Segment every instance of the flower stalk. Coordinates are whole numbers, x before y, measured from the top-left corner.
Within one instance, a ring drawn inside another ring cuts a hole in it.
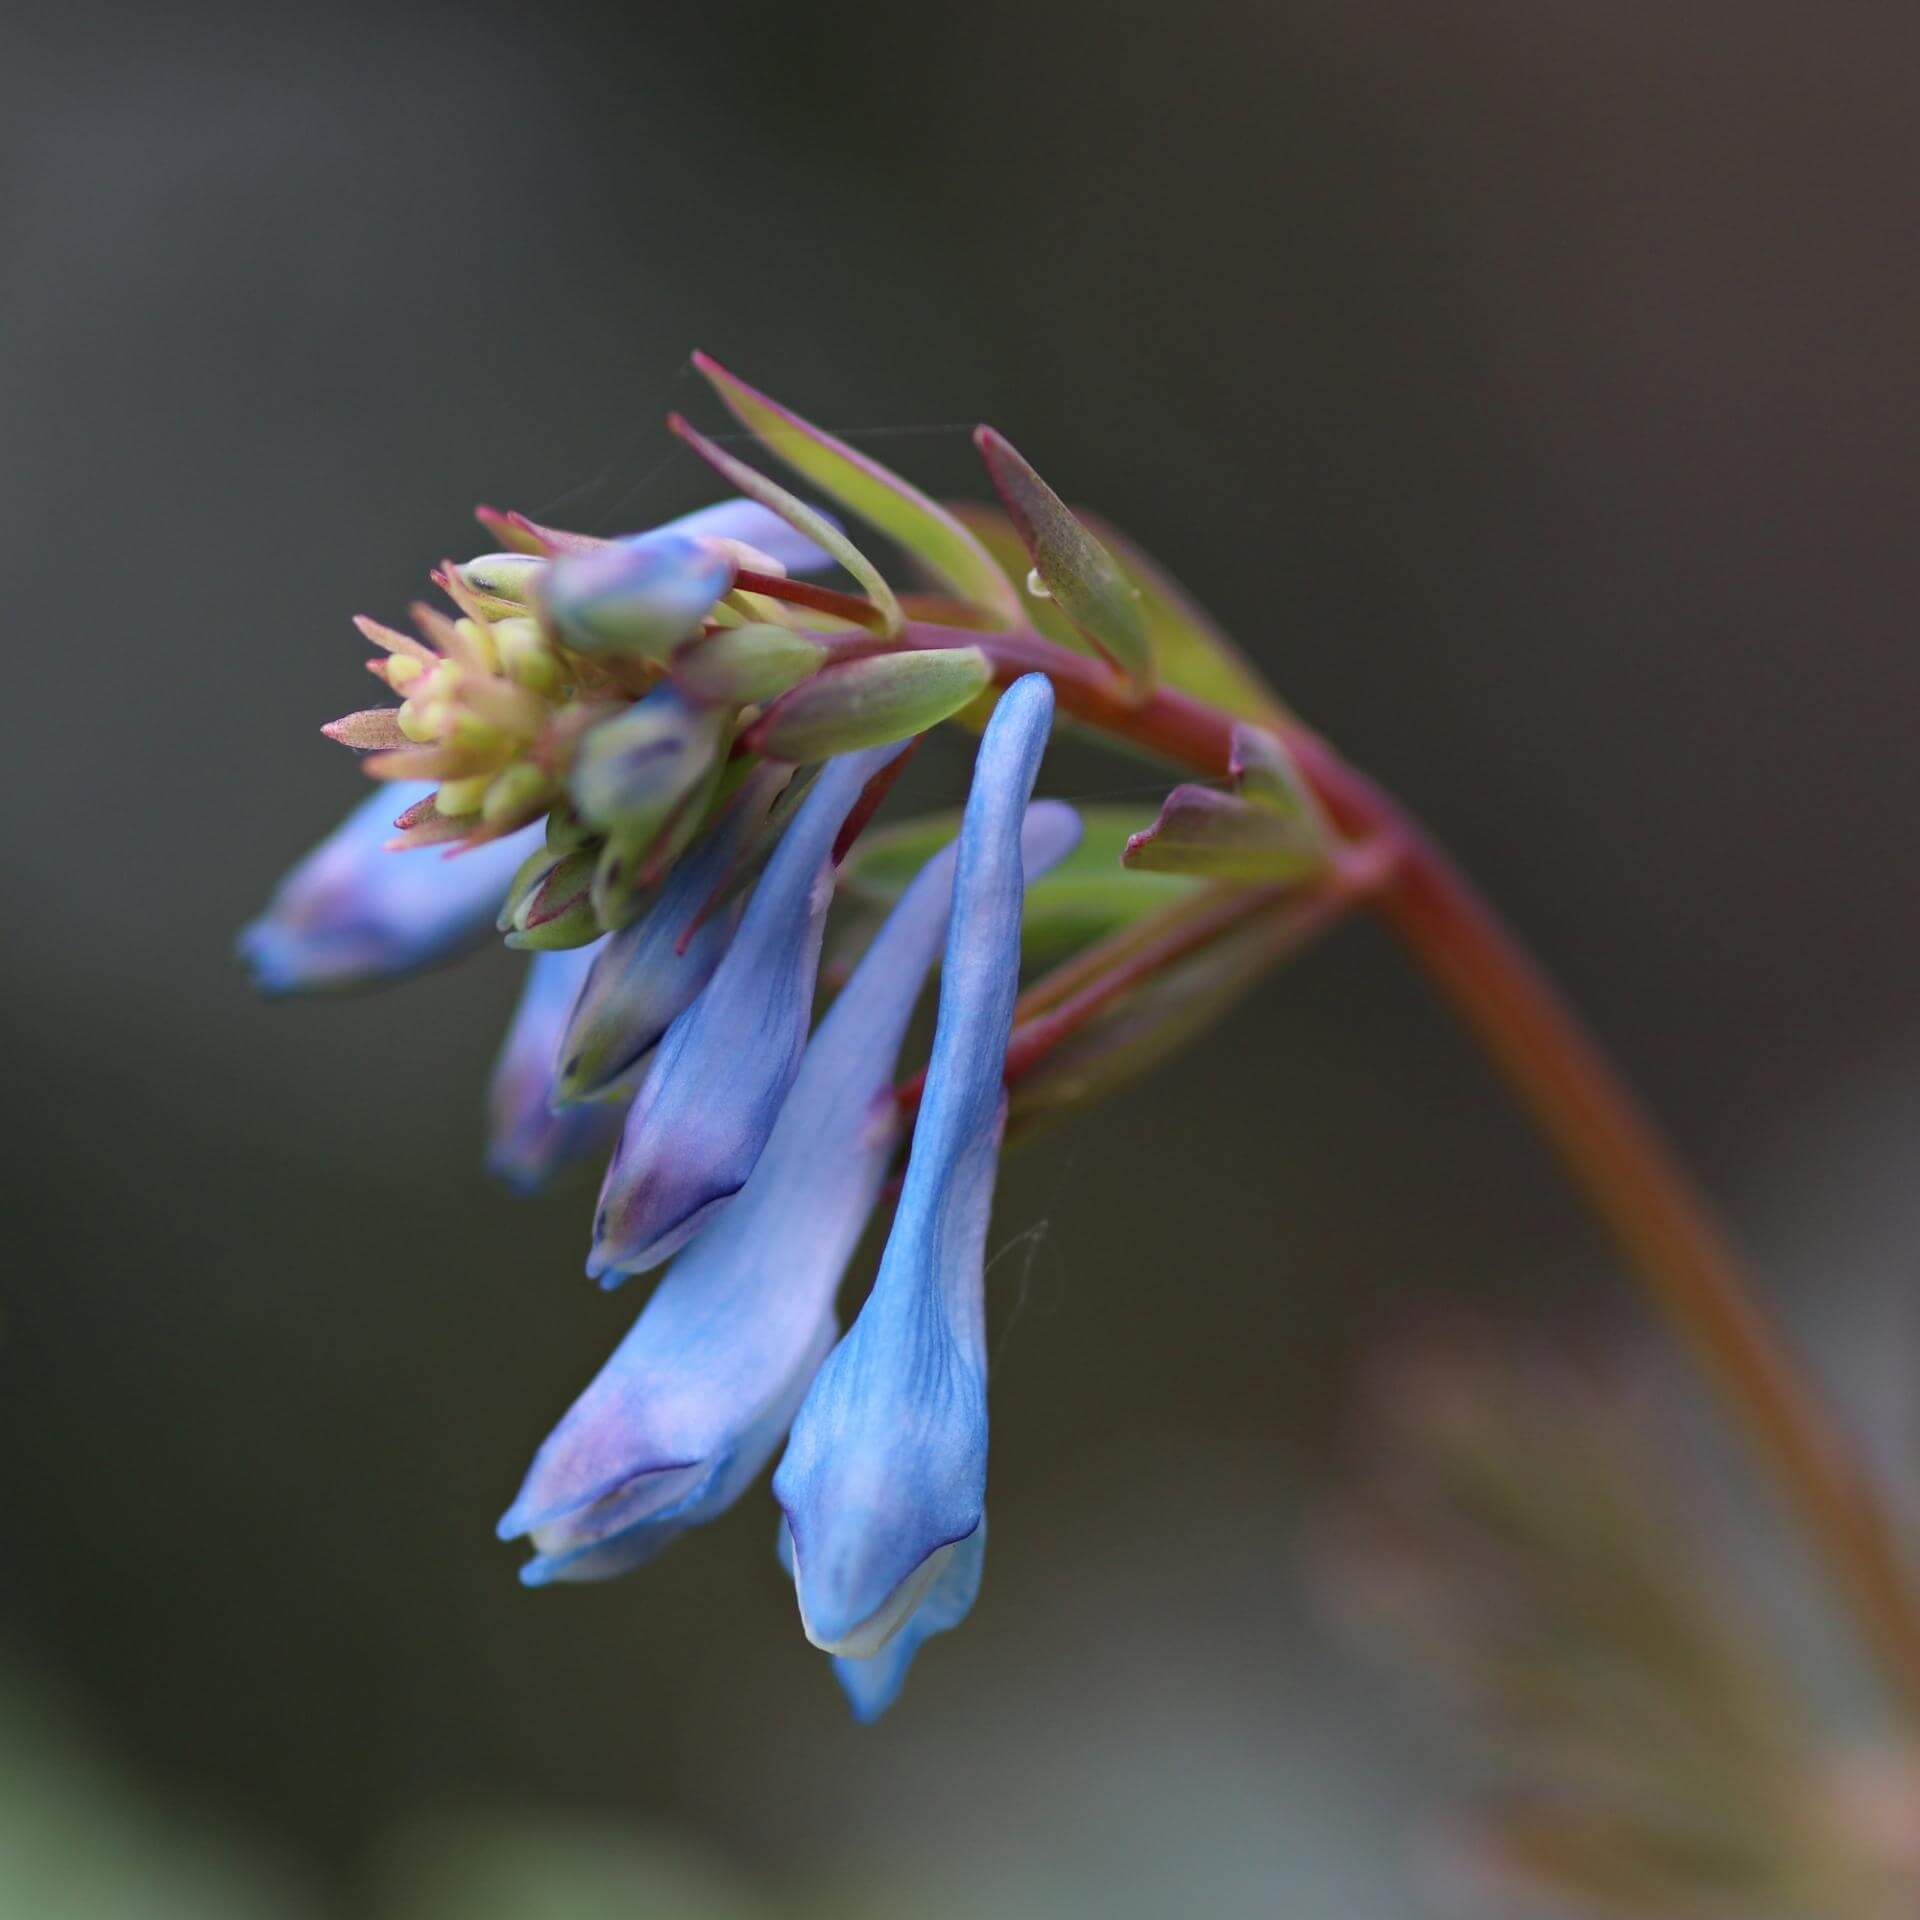
[[[1278,729],[1322,804],[1344,833],[1394,854],[1369,900],[1479,1040],[1632,1263],[1654,1305],[1690,1349],[1799,1514],[1916,1719],[1920,1719],[1920,1597],[1885,1511],[1853,1447],[1769,1318],[1707,1203],[1617,1070],[1501,918],[1399,804],[1297,721]],[[966,634],[992,660],[998,684],[1037,669],[1051,677],[1063,712],[1206,776],[1221,777],[1230,769],[1233,716],[1164,684],[1140,700],[1122,676],[1035,633]],[[902,640],[912,646],[953,646],[962,630],[910,623]]]

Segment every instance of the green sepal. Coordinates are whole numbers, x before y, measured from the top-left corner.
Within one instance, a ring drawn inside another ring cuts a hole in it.
[[[1152,638],[1141,608],[1138,591],[1110,552],[1007,440],[985,425],[976,431],[975,441],[1005,507],[1030,556],[1035,574],[1063,616],[1143,693],[1151,689],[1157,675]]]
[[[918,560],[940,585],[1002,626],[1020,626],[1025,620],[1020,596],[983,545],[959,519],[882,464],[849,447],[732,375],[703,353],[695,353],[693,362],[737,420],[775,455],[819,489],[877,529]]]
[[[799,764],[913,737],[940,723],[973,701],[991,680],[992,666],[979,648],[963,647],[876,655],[825,669],[780,697],[746,735],[750,748],[769,757]]]

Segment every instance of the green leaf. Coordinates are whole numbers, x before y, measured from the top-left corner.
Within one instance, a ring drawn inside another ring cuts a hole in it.
[[[991,428],[981,426],[974,436],[990,477],[1032,561],[1035,574],[1065,618],[1144,693],[1154,684],[1156,669],[1152,639],[1139,604],[1139,592],[1110,553],[1011,444]]]
[[[1104,806],[1082,808],[1083,836],[1078,848],[1029,888],[1023,918],[1023,955],[1029,968],[1042,968],[1183,898],[1200,883],[1186,876],[1127,870],[1119,862],[1130,836],[1150,823],[1141,809]],[[854,902],[877,911],[895,902],[922,865],[957,835],[961,814],[956,809],[866,831],[840,870],[840,889]]]
[[[1025,625],[1023,599],[990,554],[960,520],[883,465],[849,447],[737,378],[700,352],[692,360],[736,419],[787,465],[917,558],[941,585],[1005,626]]]
[[[717,446],[677,413],[668,415],[668,428],[743,495],[768,508],[832,556],[858,582],[878,609],[888,637],[897,636],[906,623],[899,603],[880,572],[835,524],[767,477]]]
[[[1081,522],[1096,533],[1139,592],[1139,607],[1149,630],[1162,682],[1243,717],[1269,725],[1286,722],[1286,709],[1232,642],[1160,566],[1099,516],[1080,510]],[[948,508],[993,555],[1010,581],[1024,581],[1030,564],[1025,546],[1006,513],[984,502],[952,502]],[[1024,619],[1050,639],[1084,652],[1090,648],[1051,600],[1029,598]]]
[[[967,706],[991,682],[992,666],[977,647],[883,653],[824,669],[776,700],[745,736],[752,751],[799,764],[904,739],[928,730]]]

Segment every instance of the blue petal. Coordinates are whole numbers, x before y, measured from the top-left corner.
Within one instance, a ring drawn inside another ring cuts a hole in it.
[[[556,1084],[560,1045],[578,996],[604,942],[575,949],[534,953],[519,1002],[493,1070],[488,1092],[488,1165],[491,1172],[522,1192],[533,1192],[564,1166],[612,1146],[624,1106],[614,1101],[555,1110]]]
[[[952,896],[953,848],[929,861],[899,901],[812,1039],[764,1150],[737,1200],[677,1258],[626,1339],[542,1448],[500,1530],[504,1538],[532,1532],[542,1553],[521,1575],[528,1582],[599,1577],[637,1565],[681,1531],[725,1509],[764,1467],[834,1336],[833,1298],[882,1186],[901,1125],[891,1086],[899,1047],[946,927]],[[1029,873],[1038,875],[1072,850],[1081,829],[1072,808],[1045,801],[1029,809],[1023,835]]]
[[[676,1251],[744,1185],[769,1134],[795,1074],[811,1020],[817,964],[831,888],[830,854],[838,831],[871,776],[904,749],[897,743],[832,760],[819,776],[767,865],[726,954],[706,989],[667,1031],[633,1106],[603,1188],[587,1273],[615,1285],[623,1275],[646,1271]]]
[[[901,1200],[874,1287],[851,1331],[830,1356],[802,1407],[773,1487],[793,1535],[799,1608],[810,1639],[832,1652],[871,1655],[904,1623],[933,1556],[976,1532],[984,1510],[987,1446],[983,1291],[984,1249],[1004,1114],[1003,1069],[1017,983],[1022,876],[1019,825],[1052,721],[1052,692],[1044,677],[1031,674],[1004,694],[982,740],[963,824],[933,1050]]]
[[[899,1696],[914,1658],[923,1642],[962,1623],[977,1598],[983,1574],[986,1525],[984,1513],[980,1525],[963,1540],[941,1551],[946,1556],[927,1590],[902,1625],[877,1653],[865,1658],[834,1656],[831,1665],[859,1723],[869,1724],[881,1717]]]
[[[489,933],[516,870],[543,835],[539,825],[455,855],[438,849],[383,850],[397,815],[435,790],[430,782],[382,785],[283,878],[265,912],[240,933],[236,950],[258,986],[273,994],[340,988],[395,978],[450,958]]]
[[[545,575],[542,592],[543,607],[573,647],[588,654],[631,653],[658,658],[691,635],[731,584],[735,569],[733,559],[718,546],[663,529],[553,561]]]
[[[834,564],[832,557],[765,506],[736,497],[684,515],[656,530],[660,534],[680,535],[698,539],[721,539],[740,542],[779,562],[790,573],[823,571]]]

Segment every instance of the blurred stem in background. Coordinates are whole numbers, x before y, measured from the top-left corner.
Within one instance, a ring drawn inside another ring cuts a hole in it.
[[[1920,1721],[1920,1599],[1875,1489],[1853,1447],[1763,1310],[1706,1201],[1601,1049],[1498,915],[1404,810],[1309,729],[1293,721],[1275,726],[1336,826],[1381,855],[1364,891],[1489,1053],[1625,1250],[1653,1300],[1699,1361],[1799,1512],[1914,1717]],[[1119,674],[1033,634],[965,636],[988,653],[1002,684],[1038,667],[1050,674],[1065,712],[1214,778],[1230,771],[1233,716],[1165,685],[1140,698]],[[958,637],[950,628],[913,626],[907,644],[949,647]]]

